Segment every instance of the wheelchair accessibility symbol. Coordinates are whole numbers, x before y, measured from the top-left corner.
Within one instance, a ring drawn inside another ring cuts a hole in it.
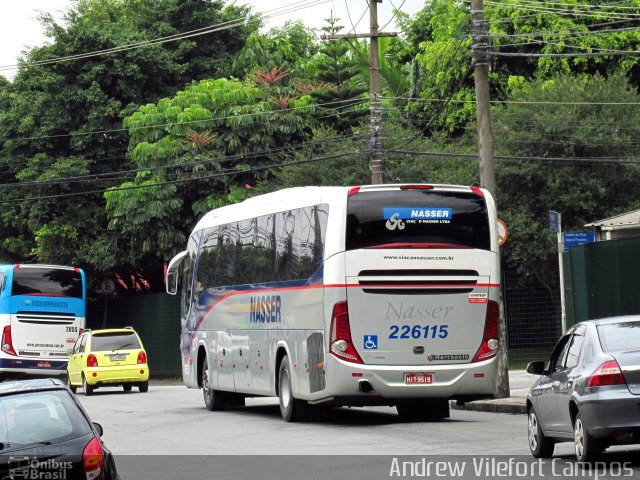
[[[367,350],[376,350],[378,347],[378,339],[377,335],[365,335],[364,338],[364,349]]]

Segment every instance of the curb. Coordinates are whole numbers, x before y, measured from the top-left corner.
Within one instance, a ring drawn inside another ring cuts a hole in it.
[[[451,401],[451,408],[455,410],[460,410],[495,413],[518,414],[527,414],[527,410],[525,401],[520,402],[506,399],[507,400],[485,400],[469,402],[459,406],[455,401]]]

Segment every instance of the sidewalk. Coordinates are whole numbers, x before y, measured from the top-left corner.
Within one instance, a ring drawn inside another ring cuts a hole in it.
[[[510,391],[511,395],[509,398],[481,400],[467,403],[462,406],[458,406],[455,402],[451,403],[453,409],[462,410],[499,413],[522,414],[526,414],[526,399],[530,388],[539,377],[535,375],[527,374],[525,370],[509,371]]]

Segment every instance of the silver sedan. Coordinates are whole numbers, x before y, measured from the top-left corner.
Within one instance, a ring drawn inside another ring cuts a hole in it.
[[[528,442],[532,454],[535,458],[552,456],[555,443],[574,441],[577,461],[590,462],[612,444],[640,444],[640,316],[625,316],[583,322],[575,325],[558,341],[547,365],[540,361],[530,363],[527,372],[541,376],[529,391],[527,402],[528,412]]]

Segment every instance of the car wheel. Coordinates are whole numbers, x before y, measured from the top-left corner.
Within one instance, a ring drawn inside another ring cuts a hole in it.
[[[555,442],[543,433],[537,414],[533,407],[528,411],[528,441],[531,454],[536,458],[550,458],[553,454],[555,446]]]
[[[82,385],[85,396],[89,396],[93,394],[94,390],[94,387],[88,384],[84,375],[82,375]]]
[[[138,386],[139,392],[144,393],[146,393],[148,390],[149,386],[148,381],[144,381],[146,382],[141,382]]]
[[[71,392],[75,394],[77,390],[77,387],[71,384],[70,376],[69,375],[67,371],[67,386],[71,391]]]
[[[574,423],[574,442],[576,458],[577,462],[592,462],[603,450],[602,443],[590,435],[588,432],[583,419],[579,412]]]
[[[401,419],[405,421],[430,421],[450,418],[450,409],[448,400],[444,399],[439,399],[437,400],[431,400],[409,401],[397,404],[396,409]]]
[[[285,422],[295,422],[303,419],[307,403],[293,397],[291,381],[290,365],[287,356],[284,356],[280,365],[279,372],[279,387],[278,391],[279,397],[279,402],[281,414]]]
[[[132,385],[130,384],[124,384],[123,386],[123,390],[126,392],[128,392],[132,391]]]

